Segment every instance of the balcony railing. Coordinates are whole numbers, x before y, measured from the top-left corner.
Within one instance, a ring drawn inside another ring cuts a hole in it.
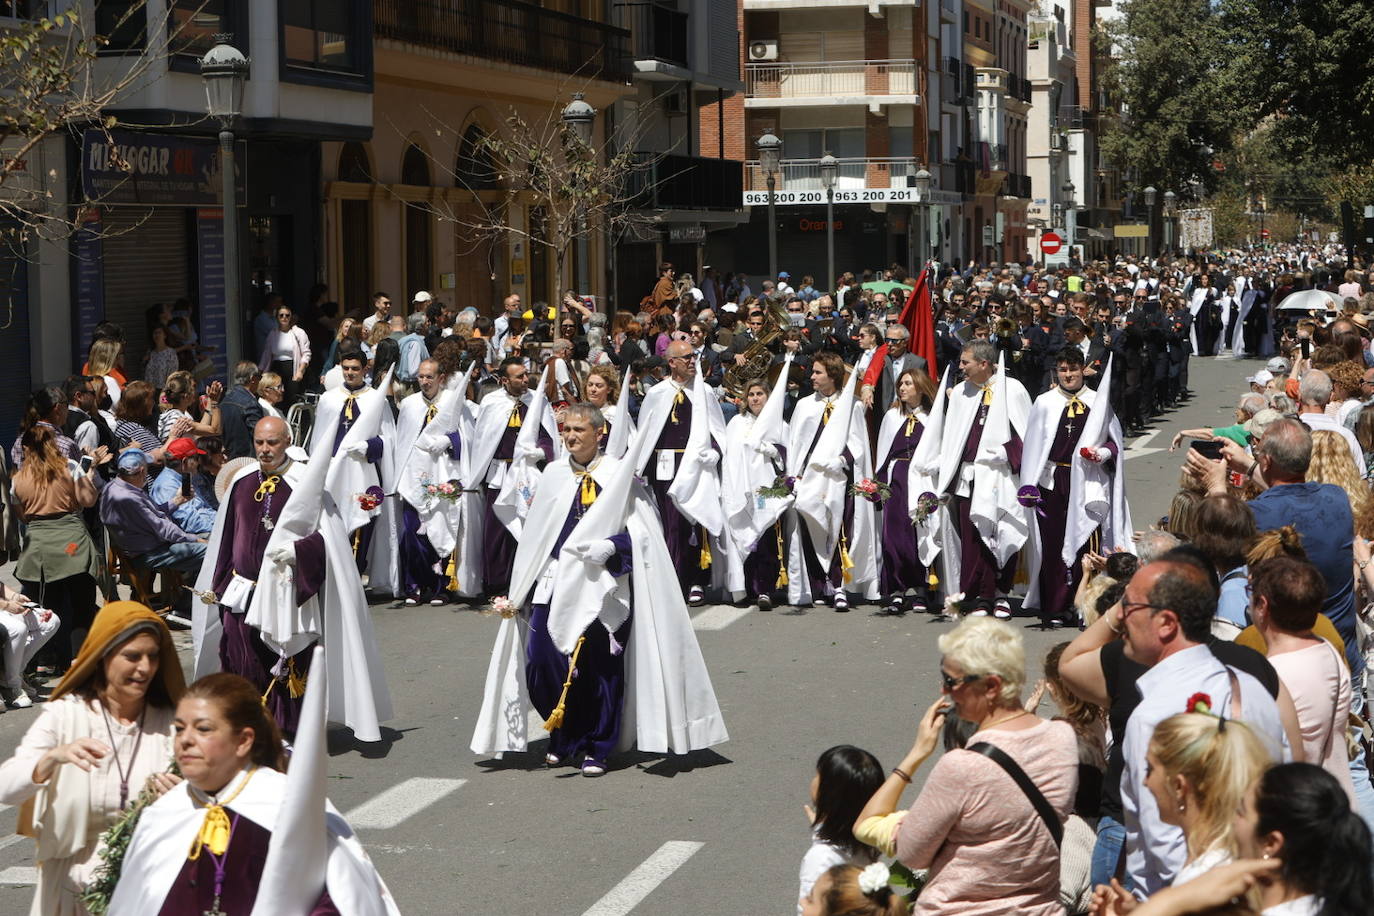
[[[748,64],[746,76],[746,91],[749,98],[802,98],[868,95],[911,95],[917,92],[914,60],[870,60],[866,61],[789,62]]]
[[[914,187],[914,176],[922,167],[919,160],[912,158],[839,158],[834,190],[855,190],[869,188]],[[824,190],[818,159],[782,160],[776,190]],[[756,159],[745,163],[745,191],[767,191],[766,178]]]
[[[1031,180],[1028,175],[1016,174],[1008,174],[1005,181],[1004,193],[1009,196],[1030,199],[1031,195]]]
[[[1085,127],[1087,121],[1091,120],[1093,114],[1080,106],[1062,106],[1058,109],[1056,123],[1059,129],[1080,129]]]
[[[630,174],[628,191],[638,209],[737,209],[741,205],[743,175],[740,161],[725,159],[644,153],[642,158],[648,164]]]
[[[656,60],[684,67],[688,66],[688,44],[689,14],[655,2],[615,3],[617,23],[631,33],[632,51],[634,60]]]
[[[1009,76],[1008,94],[1024,102],[1030,102],[1032,97],[1032,86],[1030,80],[1014,75]]]
[[[610,25],[543,8],[518,0],[374,0],[375,32],[378,37],[456,53],[472,54],[490,60],[617,82],[630,81],[629,32]]]

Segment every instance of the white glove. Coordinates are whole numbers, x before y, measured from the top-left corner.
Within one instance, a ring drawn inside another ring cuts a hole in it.
[[[715,450],[708,448],[704,448],[699,453],[699,459],[704,463],[710,466],[714,465],[718,460],[718,455]]]
[[[775,460],[780,456],[775,445],[769,442],[761,442],[758,446],[758,450],[761,455],[770,461]]]
[[[524,446],[517,444],[515,449],[514,456],[516,460],[525,460],[532,459],[536,461],[545,458],[543,450],[536,446]]]
[[[368,452],[368,443],[365,439],[348,445],[343,448],[343,454],[348,457],[360,458],[365,460]]]
[[[616,545],[610,539],[604,539],[594,542],[588,547],[586,553],[587,560],[598,565],[603,565],[614,556],[617,550]]]
[[[423,451],[432,454],[437,454],[441,453],[449,448],[450,442],[448,438],[433,434],[426,434],[419,437],[416,443],[416,447]]]
[[[295,552],[294,545],[285,545],[271,548],[267,550],[266,555],[267,559],[276,565],[281,566],[290,566],[295,564]]]
[[[825,471],[832,474],[841,475],[844,473],[844,463],[842,459],[837,458],[827,462],[819,464]]]

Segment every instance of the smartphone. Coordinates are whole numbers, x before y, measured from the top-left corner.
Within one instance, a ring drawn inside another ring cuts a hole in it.
[[[83,455],[80,459],[79,463],[80,469],[83,473],[88,473],[94,462],[92,455]]]
[[[1311,339],[1308,337],[1304,337],[1300,339],[1301,354],[1303,359],[1309,359],[1311,354]]]
[[[1216,440],[1192,440],[1190,444],[1190,449],[1196,451],[1204,457],[1210,460],[1220,460],[1223,456],[1223,443]]]

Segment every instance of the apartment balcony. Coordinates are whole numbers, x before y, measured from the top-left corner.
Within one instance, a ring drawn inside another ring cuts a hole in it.
[[[957,23],[961,21],[961,11],[962,3],[958,0],[940,0],[940,11],[941,21],[945,23]]]
[[[756,63],[747,65],[745,108],[769,108],[850,105],[867,105],[875,114],[883,105],[913,105],[918,103],[915,61],[909,60],[890,60]]]
[[[642,159],[648,163],[647,167],[631,172],[628,191],[637,209],[669,210],[738,209],[741,204],[743,175],[740,161],[702,157],[642,153]]]
[[[915,0],[743,0],[743,8],[746,12],[761,11],[774,11],[790,9],[808,9],[853,8],[857,7],[865,9],[886,6],[902,6],[914,8],[920,6]]]
[[[631,38],[631,53],[635,69],[641,76],[651,79],[665,69],[688,68],[689,14],[656,2],[614,3],[616,24],[629,31]],[[672,78],[666,74],[659,78]]]
[[[939,167],[939,176],[938,187],[947,190],[962,194],[972,193],[975,189],[975,167],[973,162],[965,160],[952,159],[944,161]]]
[[[446,52],[476,56],[486,60],[626,84],[631,78],[630,33],[624,29],[515,0],[374,0],[374,27],[376,37]]]
[[[835,187],[836,192],[872,189],[915,188],[914,177],[922,167],[921,161],[914,158],[839,158]],[[824,191],[818,159],[782,160],[775,191]],[[767,180],[756,159],[744,163],[745,191],[767,191]]]
[[[1031,176],[1020,174],[1007,174],[1004,191],[1006,195],[1018,198],[1028,199],[1032,198]]]

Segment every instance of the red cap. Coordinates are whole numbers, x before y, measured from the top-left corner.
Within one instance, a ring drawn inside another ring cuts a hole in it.
[[[169,442],[166,448],[166,454],[175,460],[182,460],[193,455],[206,455],[205,451],[197,447],[194,440],[188,437],[180,437]]]

